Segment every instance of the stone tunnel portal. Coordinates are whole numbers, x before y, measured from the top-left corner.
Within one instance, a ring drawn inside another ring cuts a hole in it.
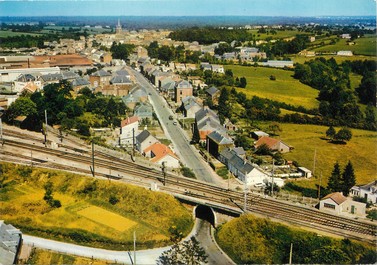
[[[195,210],[195,214],[196,218],[197,218],[208,221],[212,226],[215,226],[215,216],[214,212],[212,208],[208,206],[199,204],[199,205],[196,206]]]

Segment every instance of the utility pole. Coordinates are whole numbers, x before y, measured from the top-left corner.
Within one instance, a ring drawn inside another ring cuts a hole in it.
[[[48,127],[47,118],[47,110],[45,110],[45,124],[44,135],[44,139],[45,147],[47,147],[47,125]]]
[[[163,180],[163,185],[166,186],[166,171],[165,162],[166,161],[162,162],[162,166]]]
[[[273,162],[272,169],[272,176],[271,191],[271,196],[273,196],[273,192],[274,180],[274,159],[271,161]]]
[[[313,169],[313,176],[315,176],[315,172],[316,162],[316,150],[315,148],[314,154]]]
[[[92,138],[92,166],[90,167],[92,174],[93,177],[95,177],[95,172],[94,157],[94,141]]]
[[[209,160],[209,139],[207,135],[207,141],[206,139],[207,145],[207,164]]]
[[[291,243],[290,248],[289,264],[290,265],[292,264],[292,257],[293,243]]]
[[[133,235],[134,243],[134,263],[132,264],[136,265],[136,232],[135,230]]]
[[[322,172],[321,170],[319,183],[318,196],[319,201],[320,199],[321,183],[322,173]]]
[[[132,136],[133,134],[132,139],[133,146],[132,150],[133,156],[135,155],[135,130],[133,127],[132,132]]]
[[[246,176],[245,174],[244,185],[244,213],[248,212],[247,211],[247,189],[246,180]]]

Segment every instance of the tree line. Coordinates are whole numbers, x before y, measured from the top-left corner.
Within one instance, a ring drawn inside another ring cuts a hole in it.
[[[23,127],[37,131],[41,131],[45,116],[45,111],[47,112],[48,122],[49,125],[61,125],[62,129],[77,129],[79,133],[85,136],[90,136],[90,127],[98,127],[119,126],[122,117],[125,117],[126,107],[121,100],[111,97],[104,97],[101,93],[93,94],[91,90],[87,87],[80,90],[78,97],[72,98],[72,87],[70,83],[66,81],[60,81],[59,83],[46,85],[42,91],[31,94],[26,93],[20,96],[15,102],[11,104],[9,108],[4,115],[4,120],[8,123],[12,124],[17,116],[25,116],[28,118],[22,123]]]

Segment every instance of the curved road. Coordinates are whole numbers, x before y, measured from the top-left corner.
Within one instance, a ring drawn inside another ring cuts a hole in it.
[[[220,183],[207,163],[203,159],[195,148],[189,144],[190,141],[184,133],[178,124],[174,125],[172,121],[168,119],[170,115],[176,116],[167,105],[164,99],[160,96],[156,90],[143,75],[133,69],[129,68],[129,69],[134,75],[137,81],[145,90],[148,94],[155,111],[165,132],[169,135],[174,145],[175,151],[181,158],[187,166],[193,170],[197,178],[206,182],[220,184]]]
[[[133,251],[117,251],[81,246],[79,245],[41,238],[27,235],[23,235],[23,243],[38,248],[49,250],[57,252],[91,258],[112,261],[116,263],[133,264],[133,259],[134,255]],[[226,265],[234,264],[226,255],[219,250],[211,234],[211,225],[206,221],[200,219],[196,219],[195,226],[191,232],[185,239],[190,238],[193,234],[198,239],[208,255],[208,264],[214,264],[212,265],[222,264]],[[167,247],[136,251],[136,263],[141,265],[144,264],[146,265],[155,264],[157,259],[162,253],[170,248],[169,246]]]

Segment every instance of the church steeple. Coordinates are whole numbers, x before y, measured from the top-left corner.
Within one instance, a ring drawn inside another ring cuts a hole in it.
[[[120,23],[120,19],[118,19],[118,23],[116,27],[116,34],[121,34],[122,32],[122,27]]]

